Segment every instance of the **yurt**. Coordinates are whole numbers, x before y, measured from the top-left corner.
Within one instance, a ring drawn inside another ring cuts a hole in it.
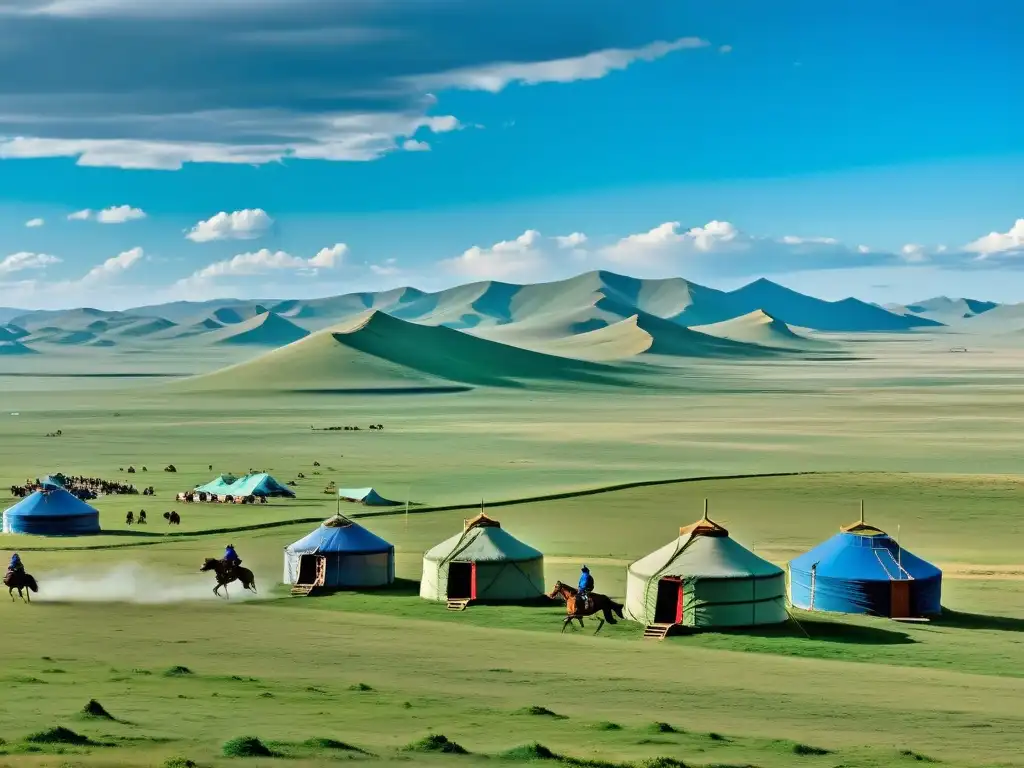
[[[339,514],[328,519],[312,533],[286,547],[284,553],[284,582],[292,585],[340,589],[384,586],[393,583],[395,577],[394,546],[356,523]]]
[[[941,613],[941,572],[939,568],[904,549],[885,532],[864,522],[863,513],[859,522],[841,528],[840,532],[789,563],[789,599],[794,606],[808,610],[870,615],[894,618],[920,618]]]
[[[680,625],[699,628],[742,627],[782,623],[788,619],[784,571],[753,553],[731,538],[726,529],[710,520],[706,515],[694,524],[681,528],[678,538],[630,565],[627,570],[626,613],[631,619],[649,625]]]
[[[443,602],[447,601],[514,602],[538,598],[544,594],[544,567],[543,554],[504,530],[499,522],[482,513],[474,518],[464,521],[464,530],[435,546],[424,554],[420,596],[424,599]]]
[[[48,486],[36,491],[5,511],[3,515],[3,532],[8,533],[50,536],[74,536],[100,533],[99,514],[97,510],[80,500],[62,487]]]
[[[344,488],[338,490],[338,496],[340,500],[352,503],[360,503],[366,506],[397,506],[402,503],[387,499],[382,496],[372,487],[366,488]]]

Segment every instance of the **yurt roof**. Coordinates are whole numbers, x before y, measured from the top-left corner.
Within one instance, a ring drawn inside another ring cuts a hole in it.
[[[681,528],[679,537],[630,565],[628,570],[639,577],[668,576],[733,579],[737,578],[756,578],[767,577],[783,573],[782,569],[758,556],[731,538],[723,527],[713,522],[706,516],[692,525]]]
[[[373,554],[391,551],[393,545],[360,525],[341,515],[336,515],[328,519],[315,530],[301,539],[287,546],[286,550],[294,554]]]
[[[880,581],[903,580],[909,578],[920,579],[942,577],[940,569],[903,548],[882,530],[865,524],[862,519],[858,524],[841,528],[840,532],[790,562],[790,569],[809,573],[813,568],[820,577],[856,581]]]
[[[50,491],[36,491],[6,510],[3,515],[10,517],[62,517],[93,516],[98,515],[97,509],[82,501],[63,488],[58,488]]]
[[[476,562],[523,561],[535,560],[544,557],[540,551],[516,538],[501,527],[499,522],[482,513],[474,518],[464,521],[464,530],[430,549],[425,555],[425,559],[434,561],[463,560]]]

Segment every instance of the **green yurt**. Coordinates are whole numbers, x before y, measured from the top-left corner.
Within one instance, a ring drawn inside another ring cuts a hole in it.
[[[788,619],[785,576],[782,569],[759,557],[731,538],[726,529],[710,520],[706,515],[696,523],[680,529],[679,538],[628,566],[625,610],[628,617],[644,624],[680,625],[699,628],[740,627],[782,623]]]
[[[492,602],[513,602],[539,598],[544,592],[544,566],[542,553],[519,540],[503,529],[499,522],[482,514],[465,522],[463,531],[432,548],[424,556],[420,595],[424,599],[443,602],[453,600]]]

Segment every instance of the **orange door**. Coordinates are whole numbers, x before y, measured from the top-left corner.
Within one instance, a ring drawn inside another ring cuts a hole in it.
[[[891,594],[890,617],[895,618],[906,618],[910,617],[910,580],[895,580],[891,582]]]

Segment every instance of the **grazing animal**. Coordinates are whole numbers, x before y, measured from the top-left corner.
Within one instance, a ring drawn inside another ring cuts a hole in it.
[[[603,618],[598,617],[599,625],[595,631],[595,635],[602,629],[606,621],[610,624],[616,624],[615,614],[620,618],[624,618],[623,605],[613,601],[605,595],[594,593],[589,594],[589,605],[585,608],[575,600],[578,593],[576,588],[558,581],[548,596],[551,600],[559,597],[565,600],[567,614],[562,626],[562,632],[575,620],[579,622],[581,629],[584,625],[583,617],[594,615],[601,611]]]
[[[320,462],[316,461],[314,461],[313,464],[314,467],[321,467]]]
[[[234,566],[222,560],[207,557],[200,568],[200,572],[214,571],[218,583],[213,590],[214,595],[220,596],[219,588],[224,587],[224,598],[228,598],[227,584],[236,580],[240,581],[245,589],[257,593],[255,579],[252,571],[241,566]]]
[[[132,525],[134,521],[134,515],[132,511],[128,511],[126,515],[125,521],[126,525]]]
[[[36,581],[32,575],[22,571],[8,570],[3,580],[3,584],[8,587],[12,601],[15,601],[14,594],[14,590],[18,590],[18,596],[25,602],[31,602],[30,592],[38,592],[38,586]]]

